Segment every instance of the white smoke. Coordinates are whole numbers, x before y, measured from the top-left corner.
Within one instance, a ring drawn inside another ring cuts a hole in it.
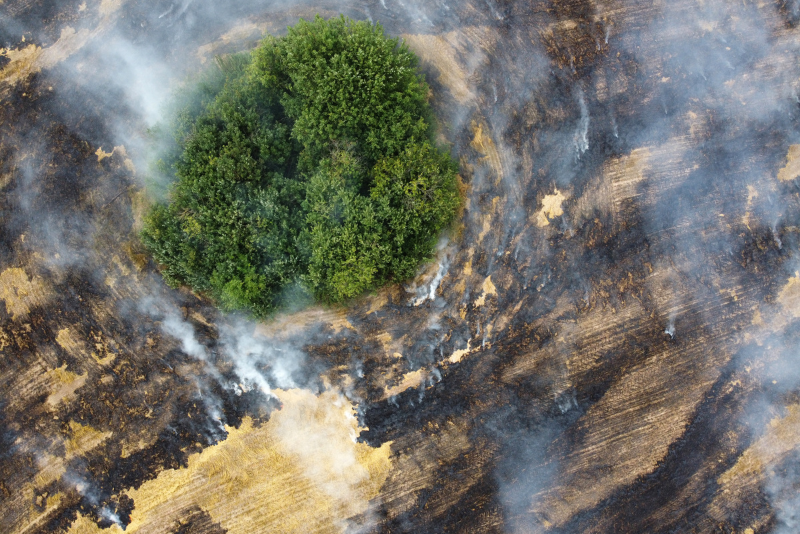
[[[62,478],[62,482],[74,488],[89,504],[97,509],[97,513],[99,517],[112,523],[124,530],[126,526],[122,521],[119,515],[106,505],[101,505],[101,498],[99,490],[91,481],[73,472],[67,472]]]
[[[590,119],[589,111],[587,107],[583,90],[579,88],[577,97],[580,109],[580,117],[574,134],[573,135],[573,140],[578,158],[589,149],[588,133],[589,129]]]
[[[234,364],[236,373],[243,384],[256,386],[267,395],[271,395],[271,387],[292,388],[299,385],[297,380],[303,373],[304,354],[290,346],[278,342],[265,335],[255,335],[255,323],[241,318],[231,323],[223,323],[220,328],[220,343],[226,355]]]
[[[772,534],[795,534],[800,531],[800,454],[791,454],[788,461],[783,462],[783,469],[772,468],[765,489],[776,512],[776,526]]]
[[[232,317],[218,325],[219,331],[219,349],[222,355],[232,363],[237,379],[233,381],[224,379],[210,358],[211,350],[198,339],[193,325],[181,317],[181,313],[172,302],[165,299],[148,298],[140,301],[140,309],[159,321],[162,332],[180,342],[181,349],[185,354],[205,363],[207,371],[224,387],[238,392],[256,388],[268,397],[274,397],[271,391],[273,387],[290,388],[298,386],[298,377],[302,376],[304,357],[303,353],[284,343],[260,334],[256,334],[256,323],[242,317]],[[204,395],[210,395],[209,391],[203,391]]]

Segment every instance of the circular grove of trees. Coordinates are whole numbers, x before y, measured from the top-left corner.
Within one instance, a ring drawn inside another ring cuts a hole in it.
[[[417,70],[417,58],[404,44],[385,35],[381,26],[340,17],[326,21],[318,17],[311,21],[301,21],[280,38],[267,36],[253,52],[217,58],[217,67],[190,90],[170,129],[171,139],[160,167],[170,178],[169,190],[147,215],[141,236],[169,285],[186,285],[211,297],[224,310],[245,310],[262,318],[300,295],[309,294],[325,302],[340,302],[389,282],[398,282],[413,276],[420,263],[431,256],[439,233],[451,222],[460,203],[456,166],[448,154],[434,147],[431,114],[427,101],[428,87]]]

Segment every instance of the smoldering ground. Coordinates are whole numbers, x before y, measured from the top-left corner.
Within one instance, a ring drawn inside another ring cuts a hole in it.
[[[606,532],[712,531],[718,524],[737,531],[789,528],[794,517],[792,451],[797,384],[793,369],[797,306],[790,279],[797,268],[797,187],[788,156],[797,136],[796,22],[791,5],[596,3],[386,2],[284,4],[188,2],[55,2],[47,10],[7,0],[4,45],[3,97],[2,236],[4,426],[16,447],[0,463],[5,523],[9,530],[66,531],[79,513],[103,525],[128,521],[138,502],[129,492],[169,469],[186,468],[191,454],[220,443],[248,417],[264,424],[278,403],[270,395],[273,387],[299,387],[357,404],[363,441],[374,447],[391,443],[391,468],[366,511],[338,527],[381,531]],[[460,230],[411,292],[399,287],[352,304],[347,310],[307,311],[265,327],[221,316],[194,295],[165,288],[134,238],[149,155],[143,132],[157,121],[170,92],[214,55],[253,46],[264,29],[274,32],[316,11],[381,21],[391,34],[404,34],[423,59],[442,133],[461,160],[467,200]],[[309,452],[294,459],[309,479],[343,495],[366,480],[349,453],[316,467]],[[285,444],[305,438],[312,449],[340,436],[324,424],[312,435],[282,418],[274,423]],[[33,492],[41,498],[33,513],[25,503]],[[26,487],[23,473],[39,473],[38,481]]]

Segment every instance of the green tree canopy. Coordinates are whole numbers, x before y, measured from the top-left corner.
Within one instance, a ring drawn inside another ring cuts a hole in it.
[[[300,287],[325,302],[339,302],[386,283],[412,277],[420,262],[430,257],[438,234],[452,219],[459,203],[456,169],[450,157],[432,145],[427,86],[416,69],[417,59],[402,43],[385,35],[381,26],[342,17],[326,21],[318,17],[309,22],[301,20],[284,38],[266,37],[252,53],[219,58],[216,70],[204,76],[185,96],[185,104],[175,114],[161,169],[172,180],[164,201],[155,205],[146,219],[142,237],[170,285],[187,285],[210,296],[225,310],[243,309],[263,317],[281,305],[286,289]]]

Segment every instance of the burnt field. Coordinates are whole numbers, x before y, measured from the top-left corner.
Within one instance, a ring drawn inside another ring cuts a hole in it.
[[[0,532],[269,532],[794,533],[800,528],[800,260],[800,120],[799,7],[792,2],[419,2],[223,3],[200,0],[5,1],[0,4],[0,424]],[[148,202],[144,190],[155,149],[146,140],[176,88],[218,55],[253,47],[264,31],[275,33],[316,13],[379,21],[420,55],[441,135],[460,161],[466,199],[457,237],[443,242],[434,261],[413,281],[361,298],[345,307],[297,309],[263,324],[219,313],[200,296],[166,287],[136,237]]]

